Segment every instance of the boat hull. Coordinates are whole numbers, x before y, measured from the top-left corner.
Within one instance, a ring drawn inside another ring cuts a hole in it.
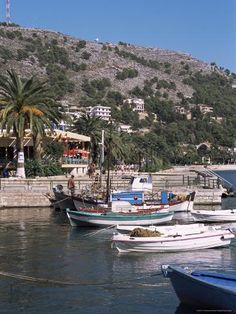
[[[77,197],[78,196],[73,196],[72,199],[74,206],[74,210],[78,210],[78,211],[86,205],[86,207],[102,205],[104,206],[105,205],[103,201],[97,199]]]
[[[203,276],[206,278],[202,280],[185,272],[185,271],[178,267],[171,267],[171,272],[167,275],[170,279],[174,289],[179,299],[183,303],[198,307],[196,308],[198,309],[215,310],[236,311],[236,290],[232,291],[230,287],[225,286],[222,284],[228,281],[217,282],[217,280],[211,280],[211,282],[207,282],[207,273]],[[235,288],[236,281],[234,278],[234,290]]]
[[[123,226],[117,225],[116,229],[117,229],[118,233],[122,234],[126,234],[132,231],[136,228],[140,228],[144,230],[153,231],[157,231],[164,235],[172,236],[191,234],[199,233],[207,231],[209,227],[203,224],[197,223],[193,224],[179,224],[163,226],[153,226],[155,225],[149,226],[132,226],[126,225],[128,226]]]
[[[214,231],[209,231],[197,234],[189,235],[177,236],[143,237],[132,237],[120,234],[113,236],[112,241],[117,250],[122,253],[127,252],[147,252],[152,253],[173,252],[177,252],[192,251],[202,249],[213,248],[225,246],[229,245],[234,236],[232,233],[227,230],[216,230]]]
[[[214,211],[208,210],[194,210],[196,211],[192,211],[191,214],[192,215],[194,220],[196,221],[209,222],[229,222],[236,221],[236,210],[218,210]]]
[[[193,202],[185,201],[183,201],[172,205],[170,202],[170,210],[174,212],[187,212],[192,210],[193,208]]]
[[[70,195],[64,193],[56,192],[54,190],[54,194],[56,202],[55,203],[58,208],[63,211],[67,209],[68,208],[72,210],[74,210],[76,209],[74,205],[74,203]]]
[[[121,214],[109,213],[96,213],[77,211],[71,211],[67,210],[67,215],[69,219],[72,226],[92,226],[101,227],[117,225],[117,224],[122,225],[147,225],[158,224],[168,222],[173,218],[173,213],[166,211],[155,213],[145,214],[125,213]]]

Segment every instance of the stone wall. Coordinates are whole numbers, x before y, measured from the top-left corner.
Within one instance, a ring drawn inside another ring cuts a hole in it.
[[[49,200],[46,195],[40,192],[22,192],[14,191],[8,192],[4,191],[0,191],[0,208],[9,208],[14,207],[18,208],[23,207],[47,207],[51,204]]]

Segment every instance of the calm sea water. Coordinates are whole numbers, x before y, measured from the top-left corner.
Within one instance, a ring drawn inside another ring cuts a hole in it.
[[[196,313],[196,311],[185,307],[181,307],[169,281],[160,274],[160,265],[165,264],[177,264],[200,269],[221,270],[236,274],[236,240],[229,248],[213,249],[193,252],[161,254],[119,254],[116,250],[111,248],[111,240],[112,230],[108,230],[94,234],[99,229],[89,229],[71,228],[64,213],[56,212],[50,208],[41,209],[5,209],[0,211],[0,277],[0,313],[95,313],[158,313],[162,314],[185,313]],[[52,282],[42,281],[28,281],[21,278],[16,278],[15,275],[52,280]],[[13,277],[2,276],[2,272],[13,275]],[[232,204],[236,203],[236,199],[230,198]]]
[[[232,187],[235,192],[236,190],[236,171],[232,170],[229,170],[225,171],[214,171],[219,175],[223,177],[221,178],[223,178],[232,184]]]

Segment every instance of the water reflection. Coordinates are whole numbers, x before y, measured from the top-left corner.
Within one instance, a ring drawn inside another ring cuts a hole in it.
[[[184,304],[180,304],[176,309],[175,314],[196,314],[198,311],[198,309],[194,308]],[[211,313],[213,313],[212,310]]]
[[[201,250],[193,252],[161,254],[118,254],[117,250],[111,248],[111,237],[114,230],[99,231],[99,229],[81,228],[71,228],[64,212],[56,212],[49,208],[44,209],[18,209],[0,211],[0,218],[2,222],[0,229],[0,241],[1,245],[0,260],[0,269],[7,272],[40,278],[44,278],[79,284],[63,287],[54,285],[23,282],[13,278],[2,277],[0,283],[0,308],[4,308],[4,313],[57,313],[150,313],[173,314],[177,309],[179,302],[168,279],[163,277],[160,271],[161,264],[178,264],[189,267],[216,270],[223,269],[229,271],[235,271],[236,250],[234,246],[230,248]]]
[[[161,265],[164,264],[173,264],[185,266],[194,268],[196,267],[204,269],[218,269],[219,267],[223,269],[234,269],[234,258],[232,258],[232,248],[221,248],[219,249],[208,249],[200,251],[185,252],[177,253],[155,253],[145,254],[139,253],[135,254],[117,254],[117,258],[114,259],[113,268],[113,272],[120,272],[122,268],[122,270],[127,272],[150,273],[154,273],[160,271]]]

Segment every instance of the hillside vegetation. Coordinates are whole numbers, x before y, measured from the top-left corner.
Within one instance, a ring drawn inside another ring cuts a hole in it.
[[[227,69],[219,68],[214,62],[208,64],[194,58],[187,54],[156,48],[139,47],[126,43],[121,42],[117,44],[90,42],[83,39],[77,39],[57,32],[35,29],[28,29],[15,26],[0,26],[0,58],[1,74],[12,68],[23,77],[28,77],[34,74],[41,79],[47,79],[52,89],[55,98],[64,104],[79,108],[98,104],[110,106],[112,110],[112,116],[117,122],[130,124],[134,130],[140,131],[133,136],[143,151],[148,150],[148,154],[161,159],[163,164],[199,162],[207,153],[216,162],[220,162],[234,158],[228,148],[235,147],[236,118],[235,114],[236,102],[236,89],[232,88],[236,75]],[[145,102],[146,117],[140,119],[139,115],[123,104],[123,100],[131,97],[142,98]],[[213,113],[204,115],[193,105],[204,104],[213,107]],[[191,112],[192,120],[187,120],[186,116],[175,112],[176,104]],[[194,148],[202,142],[210,143],[212,151],[199,152]],[[146,129],[148,133],[144,135],[139,132]]]

